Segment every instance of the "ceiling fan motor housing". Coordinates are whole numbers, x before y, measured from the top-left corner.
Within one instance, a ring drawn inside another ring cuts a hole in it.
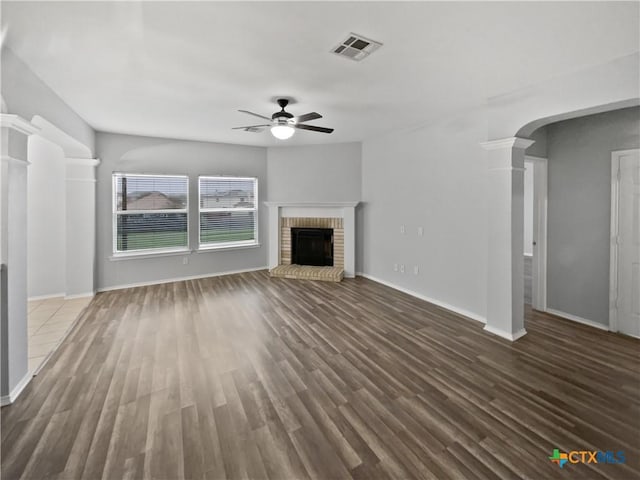
[[[289,101],[288,99],[278,99],[277,102],[280,107],[281,107],[281,111],[277,112],[272,115],[272,120],[276,121],[280,124],[286,124],[290,122],[286,121],[293,118],[292,114],[284,110],[287,105],[288,105]]]
[[[282,120],[280,119],[287,120],[293,118],[293,115],[289,113],[284,111],[279,111],[281,112],[277,112],[272,115],[272,120]]]

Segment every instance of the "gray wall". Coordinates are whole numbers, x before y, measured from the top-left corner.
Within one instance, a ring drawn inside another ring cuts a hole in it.
[[[2,95],[7,107],[7,113],[16,114],[30,121],[36,115],[41,116],[95,152],[95,133],[91,127],[56,94],[11,50],[5,46],[1,51],[1,75]]]
[[[340,144],[284,147],[268,147],[268,176],[270,200],[275,201],[303,201],[307,202],[356,201],[361,200],[361,144],[357,142]]]
[[[556,123],[547,126],[547,148],[549,175],[548,190],[548,307],[566,313],[606,325],[608,324],[609,278],[609,264],[611,155],[612,151],[640,147],[640,108],[635,107]]]
[[[260,247],[244,249],[215,251],[187,255],[143,258],[112,261],[112,172],[186,174],[190,175],[190,240],[192,249],[197,248],[198,222],[197,208],[198,204],[198,175],[224,175],[253,176],[258,178],[260,203],[268,197],[266,148],[173,140],[103,133],[98,133],[96,139],[97,153],[102,162],[98,168],[97,179],[97,288],[101,289],[132,284],[159,281],[175,278],[212,274],[247,269],[261,268],[267,266],[267,213],[265,208],[259,207],[259,233]],[[184,265],[183,260],[186,256],[189,263]]]
[[[486,317],[487,245],[486,173],[486,153],[479,144],[486,140],[487,120],[483,111],[476,111],[459,117],[445,118],[428,126],[364,141],[362,166],[363,196],[363,230],[357,245],[363,273],[388,283],[417,293],[477,318]],[[405,265],[405,274],[394,270],[394,263]],[[417,228],[424,227],[424,236],[418,236]],[[413,273],[414,265],[419,267],[418,276]],[[404,234],[399,230],[403,224],[405,228]]]

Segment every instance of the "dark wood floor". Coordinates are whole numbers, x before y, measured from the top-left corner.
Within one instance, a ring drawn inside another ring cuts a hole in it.
[[[157,478],[354,479],[401,478],[473,479],[638,478],[640,436],[640,342],[545,315],[528,313],[528,335],[513,344],[482,331],[482,325],[363,278],[332,283],[270,279],[265,271],[98,294],[70,336],[15,403],[1,410],[2,479],[80,478],[91,479]],[[628,464],[567,465],[561,470],[547,458],[554,450],[624,450]]]

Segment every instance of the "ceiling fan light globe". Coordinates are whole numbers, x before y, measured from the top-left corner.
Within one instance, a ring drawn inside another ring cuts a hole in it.
[[[291,138],[295,132],[295,130],[293,127],[286,125],[277,125],[271,127],[270,131],[274,137],[281,140],[285,140]]]

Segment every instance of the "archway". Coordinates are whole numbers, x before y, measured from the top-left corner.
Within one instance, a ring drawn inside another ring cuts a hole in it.
[[[550,185],[541,204],[548,206],[545,225],[546,235],[535,238],[537,244],[529,251],[533,254],[532,265],[548,275],[548,282],[539,275],[537,286],[549,287],[545,301],[538,304],[530,302],[533,309],[601,329],[617,329],[610,326],[610,318],[618,305],[626,305],[627,310],[631,308],[625,292],[638,289],[630,287],[633,282],[631,273],[619,277],[615,269],[620,265],[624,272],[631,268],[629,261],[631,238],[614,241],[618,234],[612,232],[612,222],[617,216],[619,204],[618,189],[621,172],[612,163],[613,153],[623,151],[629,154],[640,147],[639,108],[632,102],[622,102],[617,104],[600,106],[536,122],[536,126],[543,124],[531,137],[539,141],[526,152],[548,159],[548,171],[540,181]],[[538,315],[525,305],[525,317],[529,320]],[[615,302],[620,277],[623,293],[620,302]],[[619,245],[623,246],[623,264],[619,263],[617,253]],[[628,236],[633,221],[628,218],[624,232]],[[633,206],[627,202],[622,210],[628,212]],[[627,174],[634,160],[628,159]],[[628,186],[629,179],[623,176],[623,184]],[[529,217],[528,225],[533,226],[533,218]],[[534,172],[538,165],[528,165]],[[525,256],[525,270],[530,258]]]
[[[488,232],[487,322],[485,330],[512,341],[525,335],[524,320],[523,236],[524,232],[524,166],[525,150],[534,142],[527,137],[539,127],[557,121],[630,106],[639,105],[640,80],[637,73],[640,62],[640,54],[636,53],[613,61],[562,77],[554,78],[507,95],[489,99],[489,141],[481,143],[487,151],[488,189]]]

